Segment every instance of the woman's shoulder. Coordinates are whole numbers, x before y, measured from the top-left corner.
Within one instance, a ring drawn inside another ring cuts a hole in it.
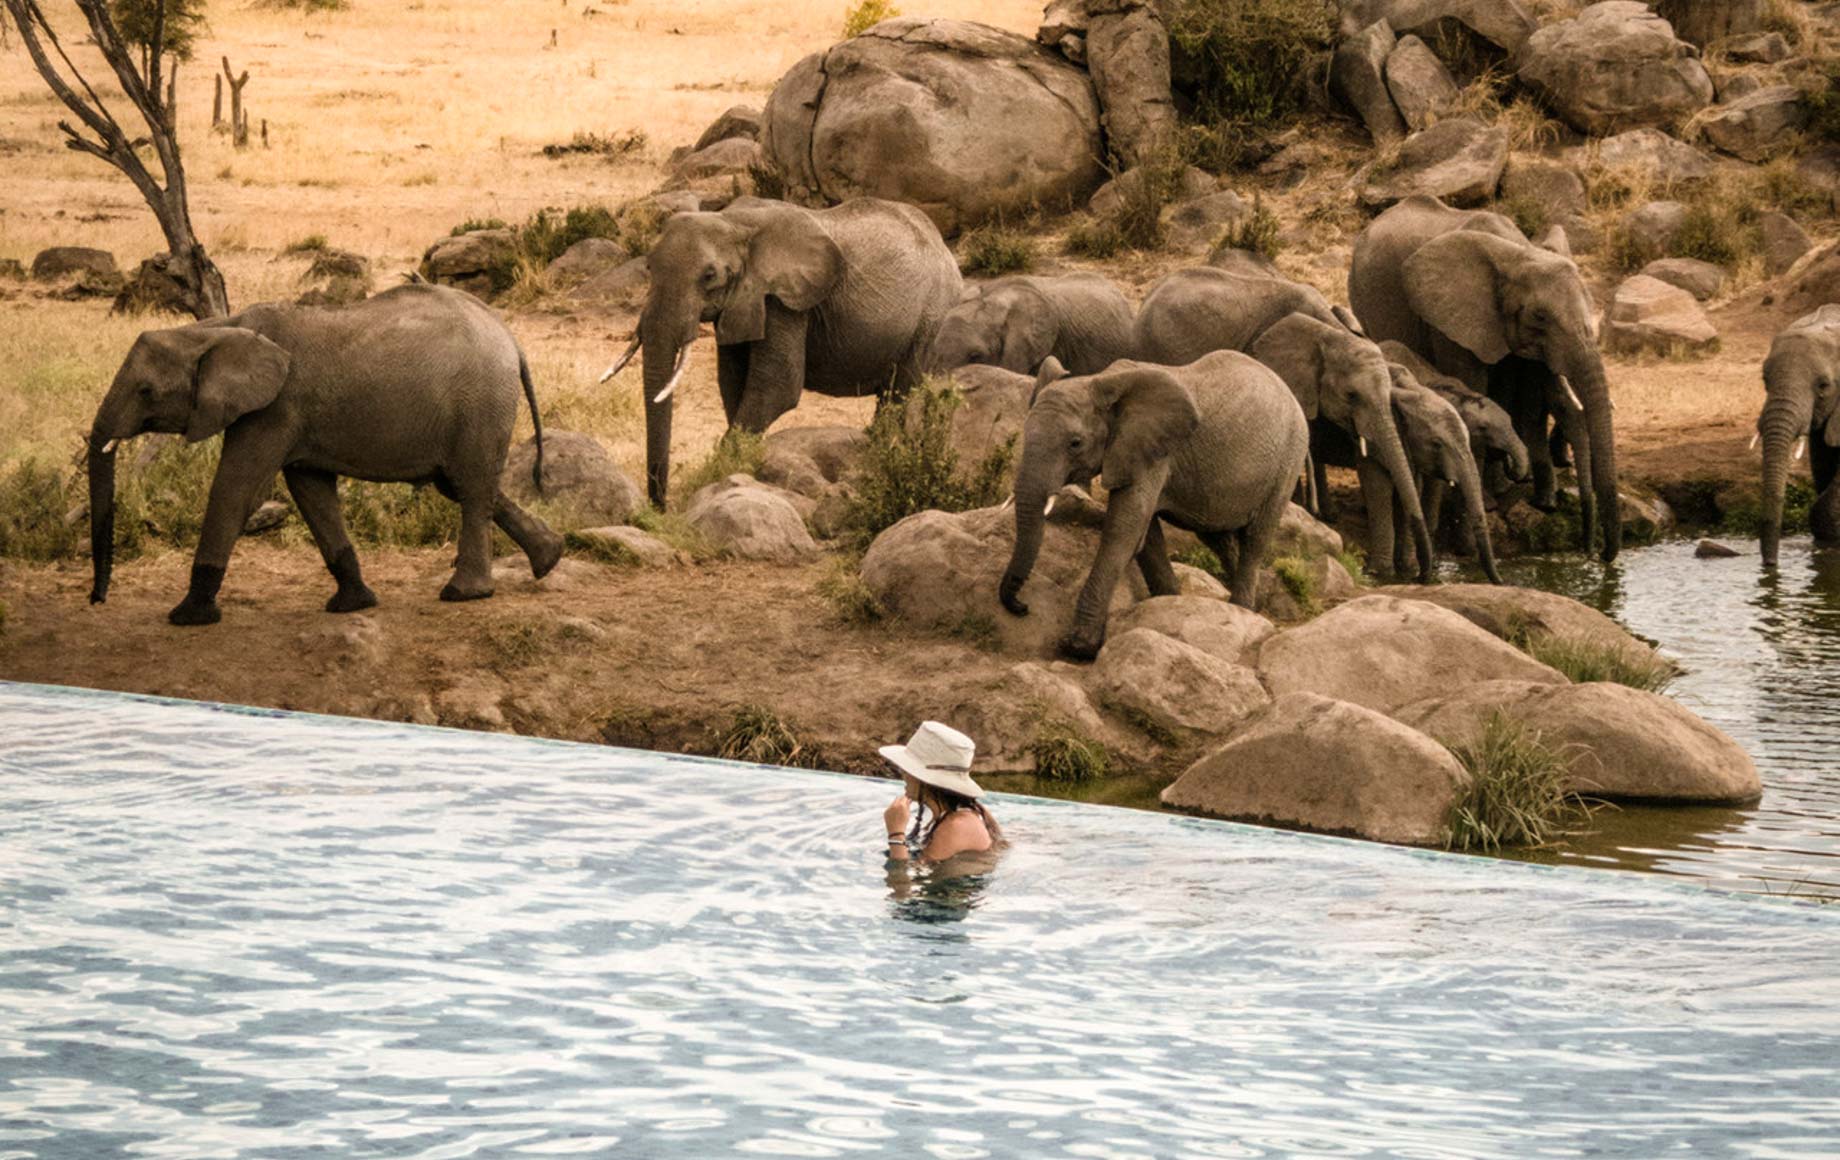
[[[952,853],[985,850],[993,844],[993,838],[982,817],[974,810],[957,810],[941,820],[928,845],[928,853],[944,848],[938,856],[948,856]]]

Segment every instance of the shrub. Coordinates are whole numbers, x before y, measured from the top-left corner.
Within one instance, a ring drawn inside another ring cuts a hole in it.
[[[1214,159],[1237,164],[1261,134],[1304,108],[1317,63],[1332,43],[1336,6],[1323,0],[1171,0],[1165,9],[1176,73],[1192,81],[1193,120],[1212,127],[1222,154]]]
[[[1203,545],[1193,545],[1171,555],[1172,562],[1185,564],[1199,569],[1207,573],[1224,584],[1230,583],[1223,563],[1215,552]]]
[[[830,606],[837,620],[846,625],[864,627],[882,622],[887,616],[887,611],[861,577],[859,559],[844,557],[833,561],[832,568],[818,581],[817,592]]]
[[[1296,603],[1303,615],[1313,617],[1322,611],[1317,597],[1315,580],[1306,561],[1297,557],[1281,557],[1274,560],[1271,566],[1278,580]]]
[[[1281,223],[1276,214],[1265,205],[1261,197],[1255,195],[1253,211],[1242,220],[1228,227],[1216,242],[1215,248],[1226,247],[1246,251],[1273,259],[1282,251]]]
[[[1672,682],[1677,672],[1672,665],[1660,660],[1635,659],[1613,646],[1578,638],[1567,638],[1541,632],[1528,635],[1520,645],[1535,659],[1559,671],[1574,683],[1606,682],[1619,684],[1649,692],[1660,692]]]
[[[470,218],[455,226],[450,231],[450,236],[458,237],[474,231],[492,229],[510,229],[509,223],[500,218],[492,217],[490,218]]]
[[[1808,114],[1806,132],[1812,137],[1840,145],[1840,63],[1830,61],[1812,75],[1802,89],[1802,100]]]
[[[602,205],[582,205],[563,210],[553,208],[541,210],[534,214],[519,231],[519,249],[523,255],[540,268],[548,265],[575,244],[590,237],[617,239],[621,232],[621,223],[612,211]]]
[[[655,243],[667,218],[665,212],[648,198],[627,205],[620,214],[620,242],[628,255],[635,258],[645,256]]]
[[[1111,757],[1105,746],[1086,737],[1065,721],[1049,720],[1041,725],[1030,748],[1035,774],[1043,779],[1057,782],[1076,783],[1104,778],[1111,772]]]
[[[197,38],[205,31],[205,0],[111,0],[109,11],[119,34],[125,42],[146,50],[152,42],[156,23],[160,25],[163,50],[179,60],[190,61]]]
[[[1013,437],[964,474],[951,441],[952,416],[963,398],[955,387],[928,381],[917,386],[903,403],[883,402],[868,431],[869,440],[855,494],[849,501],[843,522],[852,539],[862,546],[905,517],[924,510],[963,511],[996,503],[1006,493],[1016,450]]]
[[[697,562],[703,562],[714,558],[716,553],[707,540],[680,511],[662,512],[647,506],[634,513],[627,521],[630,525],[648,533]]]
[[[1187,159],[1178,148],[1168,147],[1157,150],[1132,170],[1120,176],[1116,183],[1120,203],[1112,218],[1124,246],[1142,251],[1159,249],[1166,239],[1161,213],[1176,195],[1188,167]]]
[[[16,464],[0,482],[0,556],[43,562],[73,555],[85,530],[80,521],[69,521],[66,517],[77,501],[74,490],[58,470],[30,457]]]
[[[842,38],[847,39],[860,35],[878,23],[900,15],[899,10],[886,0],[862,0],[847,11],[842,28]]]
[[[349,532],[354,539],[371,544],[399,547],[437,546],[457,540],[460,523],[460,508],[431,486],[379,483],[349,479],[341,481],[342,505]]]
[[[718,753],[722,758],[753,763],[808,768],[819,768],[823,759],[821,750],[800,740],[791,724],[763,705],[745,705],[735,708],[728,728],[720,737]]]
[[[1025,271],[1032,267],[1035,257],[1035,246],[1032,238],[1019,232],[1006,229],[998,223],[979,227],[965,234],[960,242],[960,267],[965,274],[982,273],[994,276]]]
[[[329,243],[325,234],[315,234],[308,235],[289,244],[282,249],[281,254],[286,255],[293,255],[323,252],[329,248]]]
[[[629,130],[618,134],[606,134],[576,131],[568,142],[546,144],[541,151],[542,155],[552,158],[581,154],[620,157],[643,152],[649,140],[644,130]]]
[[[1065,240],[1065,249],[1069,254],[1103,260],[1114,256],[1125,247],[1125,240],[1117,225],[1109,220],[1088,218],[1078,222],[1069,230]]]
[[[1490,715],[1474,744],[1448,747],[1471,775],[1471,781],[1451,812],[1446,847],[1455,850],[1496,850],[1506,846],[1548,846],[1573,833],[1575,823],[1588,815],[1588,810],[1564,789],[1568,771],[1562,755],[1543,743],[1539,734],[1499,712]]]
[[[1364,550],[1357,545],[1350,545],[1334,555],[1335,557],[1358,586],[1370,586],[1373,580],[1366,572]]]
[[[763,435],[731,427],[720,438],[703,461],[679,477],[676,488],[681,499],[686,500],[702,488],[736,474],[753,475],[758,471],[764,458],[765,440]]]

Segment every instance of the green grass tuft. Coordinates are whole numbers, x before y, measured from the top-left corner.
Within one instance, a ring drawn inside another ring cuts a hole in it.
[[[959,247],[961,271],[967,274],[984,274],[992,276],[1023,272],[1031,268],[1035,259],[1035,243],[1029,235],[994,224],[988,224],[968,232],[961,238]]]
[[[1189,120],[1199,129],[1203,151],[1190,144],[1191,156],[1217,170],[1246,163],[1272,131],[1307,107],[1312,85],[1319,82],[1335,30],[1335,5],[1311,0],[1172,0],[1162,8],[1171,40],[1172,56],[1185,102],[1193,107]]]
[[[308,235],[285,246],[280,252],[284,255],[295,255],[322,252],[330,248],[326,235],[317,233]]]
[[[725,732],[720,737],[718,753],[723,758],[751,763],[806,768],[820,768],[824,759],[821,750],[801,740],[792,725],[765,706],[755,704],[737,707]]]
[[[765,453],[765,439],[763,435],[731,427],[720,438],[703,461],[679,476],[675,489],[680,500],[686,502],[704,487],[735,474],[753,475],[760,469]]]
[[[881,623],[889,617],[887,610],[863,580],[860,573],[860,559],[846,556],[834,560],[830,570],[818,580],[817,591],[830,607],[837,620],[846,625],[865,627]]]
[[[1200,569],[1225,584],[1229,582],[1223,564],[1215,552],[1202,545],[1194,545],[1170,555],[1172,562],[1185,564]]]
[[[1030,748],[1035,775],[1050,781],[1074,783],[1098,780],[1108,776],[1112,767],[1111,755],[1104,745],[1085,736],[1069,723],[1061,720],[1050,720],[1042,723]]]
[[[1644,691],[1660,693],[1673,681],[1676,671],[1672,665],[1660,660],[1635,659],[1613,646],[1578,638],[1566,638],[1543,632],[1526,634],[1521,647],[1535,659],[1559,671],[1574,683],[1608,682],[1620,684]]]
[[[353,538],[363,543],[396,547],[436,546],[457,541],[461,521],[459,507],[431,486],[414,486],[398,483],[376,483],[349,479],[341,481],[343,508],[348,529]]]
[[[1228,227],[1216,241],[1215,250],[1223,246],[1250,252],[1274,260],[1282,250],[1281,223],[1276,214],[1265,205],[1261,197],[1255,194],[1252,212],[1244,219]]]
[[[1300,558],[1286,556],[1273,560],[1271,566],[1278,580],[1296,603],[1305,616],[1312,617],[1321,613],[1321,608],[1316,589],[1316,581],[1309,568],[1308,562]]]
[[[842,38],[847,39],[858,36],[880,22],[900,16],[899,10],[886,0],[861,0],[855,6],[847,10],[842,27]]]
[[[1364,550],[1357,545],[1349,545],[1334,556],[1358,586],[1366,587],[1372,585],[1372,579],[1366,571],[1366,560]]]
[[[842,520],[848,540],[863,548],[880,532],[907,517],[925,510],[962,511],[993,505],[1007,493],[1015,455],[1013,438],[965,472],[951,443],[953,414],[963,399],[957,388],[929,380],[918,385],[901,404],[884,403],[868,430],[869,440],[856,486]]]
[[[1577,832],[1575,826],[1590,813],[1583,803],[1564,789],[1569,770],[1562,755],[1544,743],[1538,733],[1500,712],[1491,714],[1474,744],[1447,746],[1471,775],[1471,782],[1451,811],[1446,848],[1463,851],[1494,851],[1506,847],[1545,847]]]

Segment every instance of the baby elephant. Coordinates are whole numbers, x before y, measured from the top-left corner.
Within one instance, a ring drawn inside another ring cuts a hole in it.
[[[541,486],[541,429],[527,365],[512,335],[489,309],[466,293],[427,285],[407,285],[341,309],[262,304],[225,318],[140,335],[96,413],[88,443],[94,604],[106,600],[112,564],[115,451],[119,441],[147,432],[182,433],[193,443],[223,432],[222,457],[211,489],[187,594],[168,616],[173,625],[208,625],[222,618],[216,600],[233,547],[249,515],[280,471],[338,586],[326,610],[348,612],[374,606],[377,598],[365,584],[341,515],[337,477],[432,484],[462,508],[457,568],[441,599],[466,600],[491,596],[490,539],[494,521],[525,551],[535,576],[544,576],[562,556],[561,538],[498,491],[521,392],[537,427],[536,479]]]
[[[1016,538],[1012,557],[1000,583],[999,596],[1008,612],[1025,616],[1029,608],[1018,597],[1039,553],[1049,499],[1066,483],[1084,484],[1100,474],[1109,494],[1099,552],[1077,603],[1074,622],[1060,649],[1080,660],[1095,657],[1105,637],[1107,612],[1125,564],[1134,558],[1153,596],[1180,591],[1165,548],[1160,520],[1196,533],[1233,574],[1232,602],[1253,608],[1259,568],[1302,471],[1309,446],[1308,424],[1291,390],[1275,373],[1243,353],[1222,351],[1177,369],[1125,360],[1094,376],[1066,378],[1055,360],[1044,363],[1025,425],[1016,482]]]
[[[1134,311],[1114,283],[1093,273],[1076,273],[1060,277],[1012,276],[969,288],[959,304],[944,316],[926,361],[928,373],[944,373],[963,366],[981,363],[1032,376],[1050,355],[1075,374],[1097,373],[1133,351]]]

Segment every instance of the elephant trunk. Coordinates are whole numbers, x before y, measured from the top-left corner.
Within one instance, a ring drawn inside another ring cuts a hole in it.
[[[1430,584],[1435,560],[1432,542],[1411,466],[1395,424],[1388,415],[1371,424],[1371,430],[1359,432],[1370,444],[1370,454],[1390,476],[1403,511],[1410,525],[1418,558],[1418,583]]]
[[[1053,465],[1044,461],[1046,457],[1039,453],[1031,455],[1025,438],[1023,456],[1016,475],[1015,508],[1015,538],[1011,557],[1000,582],[999,598],[1006,610],[1015,615],[1028,615],[1028,605],[1019,599],[1019,592],[1028,579],[1036,562],[1044,535],[1047,505],[1055,490],[1051,483]]]
[[[1760,536],[1762,560],[1766,567],[1776,567],[1778,560],[1786,484],[1792,461],[1792,446],[1802,437],[1808,434],[1812,415],[1812,399],[1790,394],[1773,394],[1766,403],[1757,423],[1762,443],[1762,496],[1763,518]]]
[[[1456,482],[1463,496],[1466,516],[1472,530],[1480,563],[1490,582],[1500,586],[1503,582],[1498,571],[1489,530],[1480,473],[1473,461],[1457,465]]]
[[[92,437],[88,452],[88,468],[93,584],[89,599],[92,604],[106,601],[111,579],[114,542],[114,504],[116,452],[113,440]]]
[[[1567,377],[1584,411],[1584,424],[1589,440],[1588,457],[1582,448],[1573,448],[1580,465],[1588,458],[1591,486],[1601,518],[1603,542],[1601,557],[1605,563],[1613,562],[1621,548],[1622,524],[1615,455],[1613,420],[1607,375],[1600,354],[1593,348],[1574,353],[1562,362],[1560,372]],[[1581,497],[1584,492],[1584,479],[1581,473]]]
[[[653,506],[661,510],[667,506],[670,466],[674,394],[677,374],[695,336],[693,327],[687,338],[681,337],[671,329],[657,323],[649,315],[641,320],[639,330],[643,351],[643,379],[648,497]]]

